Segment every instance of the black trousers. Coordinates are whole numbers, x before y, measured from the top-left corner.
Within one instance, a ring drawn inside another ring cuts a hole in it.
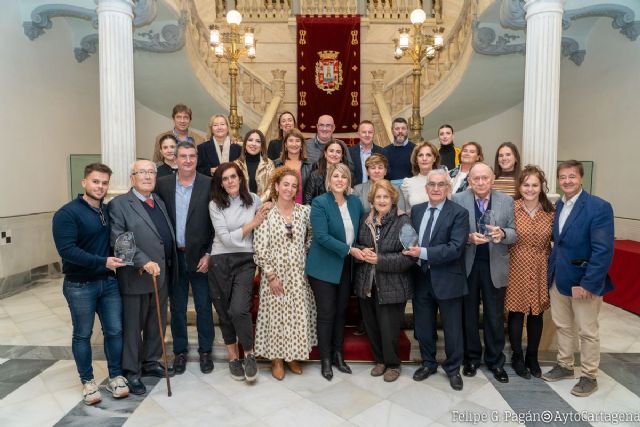
[[[351,260],[347,257],[344,264],[339,284],[330,283],[309,276],[309,281],[315,297],[317,312],[317,331],[320,354],[322,359],[327,359],[331,358],[333,352],[342,350],[344,338],[344,330],[346,319],[346,311],[351,291],[351,281],[350,266]]]
[[[484,360],[488,368],[502,368],[505,362],[505,357],[503,352],[505,344],[504,321],[503,322],[504,302],[506,288],[495,288],[491,279],[489,262],[476,260],[468,277],[469,294],[464,297],[463,315],[464,319],[465,348],[464,361],[477,366],[481,364],[482,348],[479,329],[479,312],[480,298],[482,298],[483,310]]]
[[[256,266],[253,260],[253,253],[232,253],[211,256],[208,274],[209,282],[209,289],[212,301],[220,320],[220,326],[225,344],[230,345],[239,342],[245,351],[252,351],[254,346],[252,317],[250,312],[252,303],[253,287],[253,281],[255,274]]]
[[[432,285],[430,272],[426,274],[421,268],[414,269],[415,287],[413,302],[415,325],[415,335],[419,342],[422,361],[422,365],[429,368],[437,368],[436,354],[437,350],[436,342],[437,334],[437,314],[439,308],[442,321],[444,335],[446,360],[442,364],[443,370],[450,376],[458,374],[460,366],[463,360],[464,346],[462,319],[463,296],[444,300],[436,298]]]
[[[154,293],[130,295],[126,294],[122,295],[123,313],[123,343],[122,368],[124,376],[140,377],[142,365],[150,365],[159,361],[162,356],[162,346],[158,322],[157,311]],[[160,286],[159,291],[160,308],[162,325],[164,335],[166,327],[167,301],[168,297],[167,286]]]
[[[388,367],[398,367],[401,362],[398,352],[399,341],[399,337],[404,316],[406,302],[391,304],[382,304],[379,302],[375,283],[372,288],[372,293],[370,298],[359,298],[360,307],[365,328],[376,363],[381,363]]]

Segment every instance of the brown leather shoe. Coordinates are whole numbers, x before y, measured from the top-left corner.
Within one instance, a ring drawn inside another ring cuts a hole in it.
[[[285,373],[284,368],[283,359],[273,359],[271,367],[272,375],[275,379],[279,380],[283,380],[284,376],[285,378]]]
[[[293,373],[297,375],[301,375],[303,373],[303,369],[301,365],[298,361],[293,360],[289,362],[285,362],[289,370]]]

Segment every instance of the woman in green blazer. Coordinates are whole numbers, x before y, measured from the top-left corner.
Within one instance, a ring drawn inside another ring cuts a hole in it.
[[[321,360],[321,372],[323,377],[330,381],[333,377],[332,362],[342,372],[351,374],[351,369],[344,361],[342,350],[347,307],[351,289],[351,257],[364,261],[363,253],[357,248],[352,246],[356,237],[363,211],[362,204],[357,196],[348,195],[351,184],[351,173],[347,165],[340,163],[328,166],[326,182],[327,193],[313,199],[310,216],[313,233],[313,237],[306,263],[305,270],[315,296],[317,311],[317,331]]]

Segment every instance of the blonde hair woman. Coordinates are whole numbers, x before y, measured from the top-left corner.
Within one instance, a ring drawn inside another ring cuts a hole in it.
[[[198,156],[197,171],[208,176],[212,176],[216,169],[220,164],[239,159],[242,149],[241,145],[232,142],[229,132],[229,124],[225,116],[218,114],[212,116],[209,121],[209,140],[197,146]]]

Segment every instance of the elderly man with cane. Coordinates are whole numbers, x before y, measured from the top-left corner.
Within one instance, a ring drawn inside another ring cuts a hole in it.
[[[133,163],[131,170],[131,179],[132,187],[130,191],[113,199],[109,204],[111,221],[111,244],[115,245],[116,239],[125,232],[133,232],[136,247],[131,266],[120,267],[117,271],[123,305],[123,334],[124,344],[122,362],[122,368],[129,385],[130,392],[134,394],[146,394],[146,388],[140,378],[145,376],[166,377],[170,395],[169,376],[174,374],[168,370],[164,348],[164,332],[166,325],[166,320],[168,289],[175,279],[174,274],[177,261],[174,231],[164,204],[161,199],[152,193],[156,183],[156,165],[149,160],[140,160]],[[165,360],[164,365],[158,361],[162,355]]]

